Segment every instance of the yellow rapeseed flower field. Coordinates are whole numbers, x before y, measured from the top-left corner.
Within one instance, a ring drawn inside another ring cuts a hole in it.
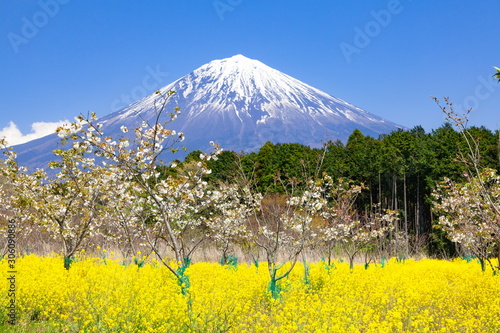
[[[281,297],[273,298],[268,290],[269,278],[266,264],[254,265],[222,266],[217,263],[195,263],[186,270],[191,285],[184,294],[171,273],[158,262],[151,260],[141,268],[134,264],[124,266],[119,259],[79,258],[68,271],[63,268],[62,258],[56,255],[42,257],[29,255],[18,258],[16,275],[18,325],[31,325],[42,322],[58,332],[484,332],[500,332],[500,276],[495,276],[490,272],[482,272],[477,262],[460,260],[449,261],[425,259],[399,261],[392,259],[384,265],[374,265],[367,269],[357,265],[351,272],[347,263],[336,262],[328,268],[322,263],[310,263],[309,278],[305,279],[303,265],[297,265],[288,278],[280,281]],[[7,301],[7,261],[1,260],[3,298]],[[6,322],[6,309],[2,306],[1,319]]]

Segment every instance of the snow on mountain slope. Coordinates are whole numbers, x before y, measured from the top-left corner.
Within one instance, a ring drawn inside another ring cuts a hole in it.
[[[177,105],[181,110],[181,114],[175,121],[170,123],[168,127],[185,133],[185,145],[189,150],[198,149],[205,150],[209,148],[209,141],[217,141],[225,150],[246,151],[255,151],[267,141],[278,143],[295,142],[315,147],[321,147],[325,141],[339,139],[345,142],[354,129],[358,128],[366,135],[377,136],[383,133],[388,133],[402,127],[367,112],[267,66],[259,61],[237,55],[226,59],[211,61],[161,89],[164,93],[171,90],[177,92],[165,106],[167,115]],[[104,132],[109,135],[121,135],[120,126],[124,125],[133,128],[145,120],[153,121],[155,113],[155,105],[158,95],[152,94],[116,112],[101,118]],[[18,146],[20,160],[33,164],[33,154],[28,154],[41,146],[54,145],[55,135]]]

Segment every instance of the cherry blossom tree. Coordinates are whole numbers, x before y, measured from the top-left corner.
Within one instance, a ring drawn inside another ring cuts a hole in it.
[[[106,200],[107,189],[113,176],[106,168],[96,166],[93,159],[84,157],[81,149],[74,147],[64,150],[57,150],[53,153],[62,160],[49,163],[49,167],[58,171],[55,177],[48,177],[40,172],[40,182],[37,187],[30,190],[34,200],[32,205],[34,210],[37,223],[49,232],[51,236],[62,241],[63,247],[65,268],[69,269],[74,255],[81,249],[89,245],[89,240],[102,232],[104,223],[103,214],[103,205]]]
[[[29,237],[35,234],[40,234],[40,229],[38,225],[33,222],[33,212],[30,206],[33,202],[33,198],[28,195],[27,189],[36,188],[39,182],[36,176],[31,176],[27,173],[27,169],[18,165],[16,161],[17,155],[4,139],[0,139],[0,149],[5,157],[1,162],[0,169],[0,176],[1,180],[0,187],[0,203],[1,207],[0,214],[0,229],[5,238],[5,244],[3,254],[7,249],[8,224],[10,220],[14,220],[16,228],[15,229],[16,246],[18,250],[21,248],[21,242],[26,242],[26,247]]]
[[[30,174],[26,168],[18,166],[15,153],[9,148],[4,151],[7,156],[6,165],[3,169],[3,173],[9,180],[12,188],[11,195],[6,198],[9,203],[9,208],[16,213],[16,218],[22,222],[22,229],[24,233],[35,231],[43,232],[62,243],[65,269],[69,269],[73,256],[77,251],[85,246],[89,239],[99,233],[101,220],[99,217],[102,201],[105,195],[106,177],[107,171],[96,167],[91,159],[83,157],[83,153],[81,149],[74,147],[64,150],[60,149],[53,152],[60,160],[49,163],[49,166],[57,172],[55,177],[48,177],[43,169],[38,169]]]
[[[178,279],[182,286],[187,287],[189,282],[185,273],[193,254],[207,236],[209,225],[216,225],[215,221],[224,221],[219,215],[227,212],[223,204],[235,199],[231,195],[231,191],[217,191],[204,180],[204,176],[210,173],[205,162],[216,158],[221,149],[212,142],[213,152],[201,154],[198,162],[186,169],[173,163],[166,167],[173,171],[167,177],[163,177],[159,167],[163,167],[161,155],[166,152],[176,152],[184,138],[183,134],[167,129],[168,123],[176,119],[180,112],[178,108],[166,115],[165,105],[174,92],[157,91],[157,98],[155,104],[155,112],[152,123],[145,120],[134,129],[134,139],[127,136],[129,129],[122,125],[123,137],[113,138],[105,135],[96,115],[91,113],[89,117],[79,116],[74,123],[58,128],[58,135],[72,141],[73,146],[95,155],[113,176],[115,188],[127,194],[127,190],[120,190],[125,187],[134,188],[133,194],[140,202],[142,219],[137,220],[140,233],[150,248],[161,261]],[[126,198],[123,204],[117,205],[115,213],[122,218],[135,210],[130,207],[130,198]],[[164,114],[169,118],[167,122],[160,122]]]
[[[108,190],[106,201],[102,217],[105,221],[102,232],[102,236],[105,241],[109,241],[119,248],[124,258],[128,258],[134,255],[138,252],[138,248],[141,244],[141,239],[145,236],[144,228],[149,217],[148,210],[145,203],[145,199],[142,193],[142,189],[135,182],[125,181],[119,178],[113,172],[114,178],[110,183],[112,185]]]
[[[314,244],[317,233],[314,229],[313,220],[323,203],[313,180],[309,181],[304,188],[298,187],[293,178],[288,185],[282,187],[289,189],[286,195],[273,194],[265,196],[259,203],[259,207],[247,221],[247,239],[249,247],[256,252],[263,252],[267,260],[267,266],[270,278],[269,288],[274,298],[278,297],[280,293],[278,282],[289,275],[294,268],[300,255],[307,246]]]
[[[387,210],[381,211],[377,209],[372,209],[368,215],[362,216],[357,212],[354,206],[357,197],[365,187],[363,184],[357,186],[351,181],[341,178],[336,182],[326,174],[322,180],[322,195],[328,203],[324,205],[321,214],[326,224],[323,229],[321,236],[325,244],[328,258],[328,264],[330,264],[333,246],[340,246],[349,259],[350,268],[354,269],[354,261],[357,255],[362,251],[367,251],[368,247],[376,247],[377,241],[387,237],[390,231],[394,229],[396,220],[398,220],[396,211]]]
[[[498,211],[500,204],[500,177],[493,169],[485,169],[476,177],[470,177],[467,182],[457,183],[447,178],[442,181],[432,195],[435,201],[434,210],[440,214],[437,227],[442,229],[452,242],[460,244],[466,251],[475,256],[480,260],[483,271],[485,270],[485,263],[488,262],[494,271],[499,269],[492,264],[490,259],[492,255],[497,257],[500,263],[500,215]]]
[[[234,184],[220,184],[212,193],[213,199],[217,204],[215,212],[209,212],[214,217],[206,221],[210,231],[210,237],[221,254],[221,264],[228,264],[231,252],[236,244],[243,245],[248,237],[248,220],[259,207],[263,196],[259,193],[253,193],[248,186],[239,187]]]
[[[474,137],[468,128],[469,114],[473,110],[469,109],[464,115],[457,114],[448,98],[445,98],[445,106],[441,105],[439,100],[434,98],[435,102],[446,115],[446,120],[452,123],[461,135],[466,146],[460,149],[456,159],[457,163],[461,163],[466,167],[463,176],[464,182],[454,182],[447,178],[440,184],[433,193],[435,211],[441,214],[437,227],[443,229],[451,241],[457,243],[479,258],[483,271],[487,261],[495,271],[495,266],[491,263],[490,258],[495,252],[500,264],[500,192],[499,177],[496,170],[484,168],[482,164],[480,144],[481,138]]]

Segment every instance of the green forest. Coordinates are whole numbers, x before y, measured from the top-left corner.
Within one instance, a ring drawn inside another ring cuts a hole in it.
[[[212,160],[207,163],[212,172],[206,179],[228,182],[238,178],[242,171],[249,175],[253,175],[258,190],[263,193],[285,193],[284,185],[290,178],[304,183],[307,179],[326,173],[334,178],[346,178],[367,187],[357,200],[358,209],[368,208],[377,203],[381,203],[382,208],[396,210],[401,214],[399,229],[408,233],[411,244],[415,250],[425,250],[429,255],[446,256],[456,256],[454,245],[444,237],[441,231],[433,227],[437,217],[433,215],[431,193],[443,178],[447,177],[458,182],[465,181],[466,165],[460,162],[460,155],[467,151],[467,142],[451,123],[447,123],[427,134],[420,125],[408,130],[400,130],[375,138],[363,135],[359,130],[354,130],[345,144],[339,141],[325,143],[322,149],[313,148],[295,143],[265,143],[258,152],[242,153],[223,151],[217,160]],[[472,127],[467,130],[477,141],[480,150],[481,166],[498,170],[500,165],[500,148],[499,133],[495,133],[484,127]],[[188,164],[199,160],[200,151],[192,151],[181,164]]]
[[[184,159],[165,162],[182,147],[184,135],[168,129],[169,122],[162,124],[158,121],[165,109],[158,109],[154,124],[145,122],[134,130],[135,140],[120,136],[116,141],[104,134],[95,112],[88,118],[78,116],[76,122],[57,129],[63,149],[53,150],[54,160],[44,169],[29,170],[17,163],[17,153],[3,143],[6,160],[1,167],[0,198],[2,205],[3,229],[14,220],[22,225],[17,236],[27,247],[43,253],[55,246],[63,251],[64,265],[68,270],[79,251],[102,246],[117,247],[125,259],[142,249],[156,256],[181,282],[195,252],[201,252],[201,247],[216,249],[223,263],[229,263],[238,251],[248,260],[257,261],[264,257],[270,266],[271,279],[276,282],[289,273],[276,277],[282,259],[294,263],[309,250],[329,262],[336,255],[347,256],[351,266],[364,253],[366,266],[377,257],[382,261],[385,256],[410,257],[421,256],[447,258],[473,255],[481,260],[483,271],[492,256],[500,259],[499,199],[500,191],[500,131],[493,132],[485,127],[468,127],[468,115],[456,115],[447,98],[443,107],[435,100],[449,121],[428,134],[421,126],[399,130],[373,138],[355,129],[346,141],[325,142],[322,148],[314,148],[296,143],[265,143],[258,151],[249,153],[226,151],[211,141],[213,152],[190,151]],[[167,101],[175,92],[159,93],[159,100]],[[181,266],[180,270],[170,264],[172,256]],[[122,133],[129,130],[122,125]]]

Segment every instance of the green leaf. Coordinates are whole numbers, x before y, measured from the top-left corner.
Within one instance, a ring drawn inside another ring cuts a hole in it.
[[[498,73],[496,73],[492,76],[497,79],[498,79],[499,83],[500,81],[500,68],[494,66],[494,67],[497,72]]]

